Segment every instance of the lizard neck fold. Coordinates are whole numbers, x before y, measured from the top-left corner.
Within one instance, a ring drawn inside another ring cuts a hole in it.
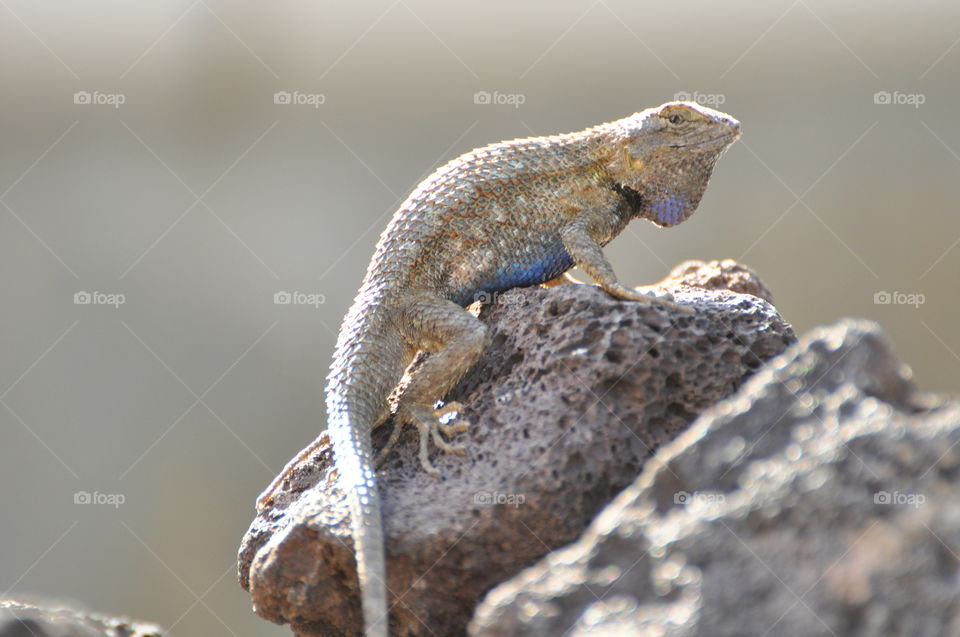
[[[640,192],[628,186],[615,182],[612,187],[613,191],[617,193],[623,199],[627,206],[631,218],[639,216],[643,205],[643,198]]]

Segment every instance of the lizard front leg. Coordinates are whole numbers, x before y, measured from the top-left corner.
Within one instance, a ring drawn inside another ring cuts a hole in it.
[[[593,279],[603,290],[620,299],[638,301],[688,313],[693,312],[690,308],[674,303],[668,295],[656,295],[640,292],[620,283],[611,265],[603,253],[599,238],[604,229],[616,227],[620,221],[614,212],[601,209],[597,209],[584,212],[563,228],[560,232],[564,247],[573,260],[576,266]]]
[[[428,443],[431,439],[437,447],[446,452],[465,453],[465,448],[446,441],[445,437],[467,430],[469,423],[461,418],[453,423],[441,423],[440,419],[452,411],[461,409],[459,405],[454,403],[435,410],[435,405],[462,377],[479,358],[489,343],[489,331],[482,322],[457,304],[428,293],[407,294],[396,306],[394,315],[401,333],[412,349],[429,352],[430,356],[414,374],[399,399],[396,417],[400,426],[409,423],[417,427],[420,437],[420,460],[423,467],[430,475],[438,476],[439,472],[428,459]]]

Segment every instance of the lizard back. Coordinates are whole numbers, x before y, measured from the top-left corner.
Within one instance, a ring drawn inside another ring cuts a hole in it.
[[[428,290],[465,306],[483,295],[513,287],[537,284],[555,278],[573,266],[573,262],[562,246],[559,230],[582,210],[591,205],[621,205],[622,199],[600,161],[609,124],[575,133],[502,142],[471,151],[445,164],[418,186],[399,208],[381,237],[363,285],[373,297],[377,288],[388,288],[394,293],[404,290]]]

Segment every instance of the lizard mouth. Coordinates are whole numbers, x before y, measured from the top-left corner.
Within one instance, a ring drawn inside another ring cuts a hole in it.
[[[728,129],[721,133],[712,135],[705,138],[697,139],[684,143],[671,145],[672,148],[705,150],[714,148],[718,146],[724,146],[730,144],[741,136],[741,132],[738,126],[736,129]]]

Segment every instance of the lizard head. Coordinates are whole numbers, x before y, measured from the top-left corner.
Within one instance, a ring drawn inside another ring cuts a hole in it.
[[[696,210],[718,158],[740,135],[740,123],[724,113],[689,102],[669,102],[658,107],[649,109],[613,123],[615,132],[612,155],[607,168],[617,187],[630,195],[634,202],[639,202],[636,214],[662,227],[678,225]]]

